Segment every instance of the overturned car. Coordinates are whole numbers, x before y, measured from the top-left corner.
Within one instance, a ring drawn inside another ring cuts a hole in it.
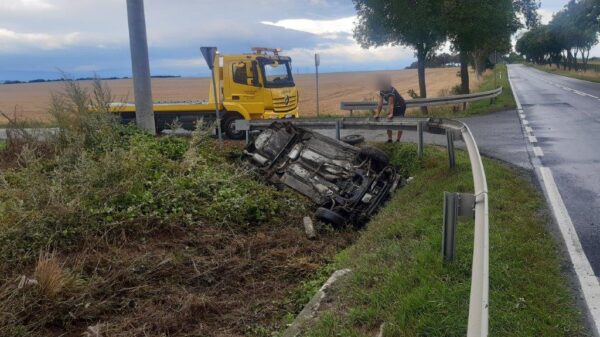
[[[319,206],[315,214],[316,219],[338,226],[350,223],[357,227],[363,226],[395,189],[405,182],[393,166],[389,166],[389,159],[385,152],[371,147],[359,148],[306,129],[300,128],[288,123],[274,122],[248,145],[244,152],[250,163],[266,181],[281,187],[287,186],[311,199]]]

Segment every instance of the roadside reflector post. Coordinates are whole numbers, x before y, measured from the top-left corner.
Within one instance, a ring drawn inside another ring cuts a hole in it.
[[[151,80],[148,52],[147,38],[143,0],[126,0],[127,9],[130,46],[135,103],[135,107],[136,125],[154,135],[156,131],[152,99]]]
[[[463,217],[474,218],[475,214],[475,197],[473,194],[465,193],[458,193],[444,192],[443,226],[442,249],[442,253],[444,264],[453,261],[455,257],[456,245],[456,229],[458,221],[458,216]]]
[[[423,158],[424,152],[424,140],[423,131],[425,122],[421,121],[420,120],[417,124],[418,142],[418,158]]]
[[[450,169],[454,169],[456,166],[455,152],[454,145],[454,139],[455,133],[451,130],[446,130],[447,142],[448,157],[449,161],[449,165]]]
[[[221,145],[223,141],[222,137],[221,122],[219,104],[219,97],[217,87],[217,83],[215,74],[214,63],[217,56],[217,47],[201,47],[201,52],[207,64],[211,71],[212,76],[213,92],[215,104],[215,109],[217,129],[218,138]]]

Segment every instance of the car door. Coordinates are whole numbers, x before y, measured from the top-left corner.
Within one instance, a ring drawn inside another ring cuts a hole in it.
[[[258,81],[256,62],[248,61],[231,62],[230,69],[232,75],[229,80],[231,90],[230,97],[226,97],[233,103],[239,102],[250,114],[262,114],[264,111],[264,92],[263,88]]]

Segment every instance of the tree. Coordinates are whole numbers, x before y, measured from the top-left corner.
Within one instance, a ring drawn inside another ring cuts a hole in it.
[[[444,4],[444,16],[449,38],[454,48],[461,55],[461,90],[464,94],[469,92],[469,85],[468,62],[472,62],[478,76],[482,74],[487,63],[488,56],[493,52],[505,54],[511,50],[511,35],[521,27],[517,14],[522,12],[526,25],[535,25],[540,21],[536,10],[540,3],[536,0],[446,0]]]
[[[352,0],[357,11],[358,21],[354,31],[355,38],[363,48],[386,45],[404,45],[413,48],[417,57],[420,97],[427,97],[425,77],[425,62],[444,41],[446,36],[442,18],[442,10],[443,0]]]
[[[517,42],[517,51],[526,57],[528,61],[540,64],[555,64],[559,68],[561,60],[564,68],[579,70],[578,58],[580,54],[584,69],[586,70],[591,48],[598,43],[598,34],[600,30],[600,6],[597,0],[570,0],[566,6],[554,16],[548,26],[539,26],[535,27],[521,36]]]

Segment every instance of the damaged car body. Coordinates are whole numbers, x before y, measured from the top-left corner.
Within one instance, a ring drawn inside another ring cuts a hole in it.
[[[389,159],[384,151],[369,147],[358,148],[309,130],[297,127],[289,123],[274,122],[248,145],[244,153],[252,165],[265,180],[277,186],[287,186],[311,199],[319,206],[315,214],[316,219],[338,226],[350,223],[357,227],[363,226],[395,189],[404,181],[395,168],[389,165]]]

